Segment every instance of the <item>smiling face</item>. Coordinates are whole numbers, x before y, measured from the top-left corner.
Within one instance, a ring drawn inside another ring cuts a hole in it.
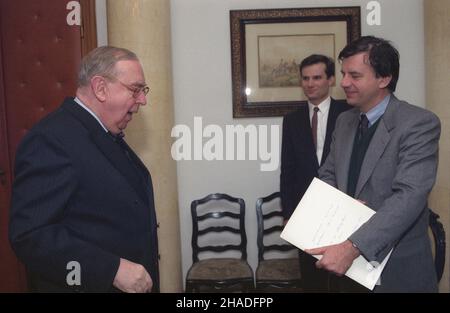
[[[303,67],[301,73],[301,82],[300,84],[306,97],[312,104],[317,105],[319,104],[329,96],[330,88],[334,82],[334,76],[330,76],[328,79],[325,70],[326,72],[326,65],[323,63],[318,63]]]
[[[346,95],[347,103],[358,108],[365,113],[382,101],[385,96],[389,93],[389,90],[386,88],[391,80],[391,76],[385,77],[376,77],[375,71],[370,64],[368,54],[364,52],[353,55],[342,60],[342,75],[341,85]]]
[[[116,134],[125,129],[132,118],[132,114],[137,113],[140,106],[147,103],[145,94],[142,90],[133,97],[133,91],[146,85],[143,71],[139,61],[123,60],[118,62],[115,67],[116,74],[114,78],[107,80],[106,87],[105,101],[102,104],[100,115],[101,119],[105,126],[111,133]]]

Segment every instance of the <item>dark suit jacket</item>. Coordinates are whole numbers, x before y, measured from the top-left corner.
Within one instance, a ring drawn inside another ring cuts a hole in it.
[[[295,111],[285,116],[283,122],[281,168],[280,186],[283,214],[285,218],[289,218],[295,209],[306,190],[314,177],[317,177],[317,173],[319,166],[318,160],[315,152],[309,115],[309,108],[307,104]],[[329,152],[331,140],[331,136],[334,130],[337,117],[342,112],[350,108],[346,103],[331,99],[326,131],[326,135],[321,163],[323,164]]]
[[[92,116],[71,98],[67,98],[59,109],[47,116],[29,131],[18,148],[16,158],[9,231],[11,244],[19,259],[25,263],[31,277],[33,287],[38,291],[77,291],[100,292],[114,291],[112,283],[118,269],[120,257],[143,265],[152,277],[155,291],[159,290],[158,257],[156,219],[151,178],[149,172],[134,153],[130,152],[135,164],[130,161],[120,147]],[[66,277],[71,270],[66,268],[69,261],[77,261],[81,267],[81,286],[67,286]]]

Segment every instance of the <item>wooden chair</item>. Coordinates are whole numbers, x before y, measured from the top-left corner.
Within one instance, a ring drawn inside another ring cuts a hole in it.
[[[256,272],[256,291],[301,292],[301,276],[299,267],[298,252],[296,248],[280,238],[279,236],[284,227],[283,222],[283,216],[281,211],[280,196],[280,192],[276,192],[266,197],[259,198],[256,203],[256,208],[258,228],[257,240],[258,250],[258,266]]]
[[[445,231],[442,223],[438,219],[441,217],[430,209],[429,210],[429,223],[432,233],[434,241],[434,255],[435,253],[434,260],[438,283],[441,279],[443,274],[445,262],[446,243],[445,236]]]
[[[247,261],[247,241],[245,229],[245,203],[243,199],[235,198],[225,194],[215,193],[201,199],[192,201],[191,206],[192,223],[193,223],[192,241],[193,263],[187,274],[186,281],[186,292],[200,292],[235,291],[248,292],[254,290],[254,277],[253,272]],[[198,256],[203,255],[201,260]]]

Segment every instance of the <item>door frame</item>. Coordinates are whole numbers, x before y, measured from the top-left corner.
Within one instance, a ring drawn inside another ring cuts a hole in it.
[[[96,16],[95,1],[87,0],[80,0],[81,8],[81,55],[83,56],[93,49],[97,47],[97,35]]]

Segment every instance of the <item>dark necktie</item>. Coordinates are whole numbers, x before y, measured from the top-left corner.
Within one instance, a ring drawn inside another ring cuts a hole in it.
[[[133,161],[129,152],[129,149],[125,142],[123,138],[125,133],[121,132],[118,134],[113,136],[114,141],[118,144],[128,159],[133,163]]]
[[[366,115],[365,114],[361,114],[360,117],[359,128],[359,132],[358,139],[361,140],[366,133],[368,129],[368,126],[369,122]]]
[[[312,133],[314,145],[314,146],[317,151],[317,136],[318,118],[317,116],[318,114],[319,109],[316,105],[313,110],[315,110],[314,111],[311,122]]]
[[[107,133],[112,137],[112,138],[115,142],[119,142],[117,141],[121,139],[122,141],[124,136],[125,136],[123,132],[117,133],[119,134],[114,134],[110,132]]]

